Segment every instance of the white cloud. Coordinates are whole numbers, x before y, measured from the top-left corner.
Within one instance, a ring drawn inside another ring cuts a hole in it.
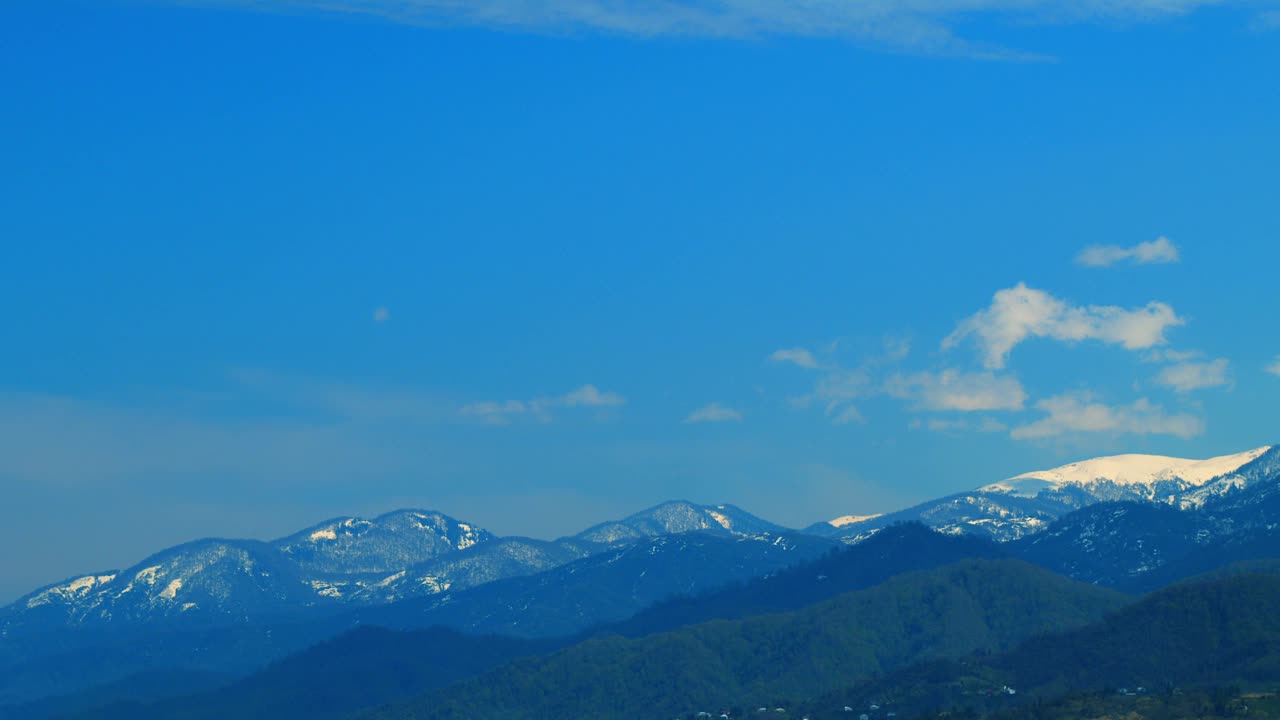
[[[836,424],[845,424],[863,421],[863,417],[852,401],[873,394],[875,390],[871,376],[864,368],[844,369],[830,371],[819,379],[815,386],[811,397],[822,405],[824,414]]]
[[[390,318],[390,309],[384,306],[376,308],[373,313],[373,319],[376,324],[385,324]]]
[[[985,366],[994,369],[1003,368],[1012,349],[1027,338],[1042,337],[1069,342],[1092,340],[1121,345],[1130,350],[1147,349],[1164,343],[1167,328],[1184,324],[1171,307],[1163,303],[1152,302],[1144,307],[1127,310],[1116,306],[1072,306],[1048,293],[1019,284],[1015,287],[997,291],[990,307],[966,319],[942,343],[943,349],[951,349],[972,336],[982,352]]]
[[[1218,359],[1208,362],[1185,362],[1164,368],[1156,377],[1156,383],[1173,388],[1176,392],[1183,393],[1199,389],[1224,386],[1228,384],[1228,371],[1229,361],[1225,359]]]
[[[973,428],[980,432],[992,433],[997,432],[1003,432],[1008,430],[1008,426],[1004,423],[993,418],[984,418]]]
[[[1280,376],[1280,356],[1278,356],[1273,363],[1266,367],[1266,371],[1271,374],[1275,375]]]
[[[530,416],[541,422],[547,422],[551,420],[550,410],[557,407],[575,408],[579,407],[600,408],[623,406],[626,401],[624,397],[614,392],[602,392],[595,385],[588,384],[579,387],[563,395],[552,397],[542,397],[529,400],[485,401],[467,404],[459,408],[459,413],[466,417],[477,419],[492,425],[505,425],[522,416]]]
[[[955,35],[954,28],[983,16],[1014,26],[1038,23],[1148,22],[1185,15],[1199,9],[1223,4],[1223,0],[813,0],[802,2],[770,2],[759,0],[507,0],[234,0],[170,0],[178,2],[261,10],[304,10],[373,15],[404,23],[429,26],[475,26],[542,32],[585,30],[643,36],[677,35],[682,36],[741,37],[771,35],[843,37],[878,46],[931,53],[958,53],[1017,58],[1017,54],[979,46]],[[1242,0],[1230,4],[1248,7]]]
[[[1197,359],[1203,357],[1204,353],[1196,350],[1184,351],[1180,351],[1169,349],[1159,349],[1157,348],[1143,354],[1141,361],[1147,363],[1179,363]]]
[[[743,417],[741,412],[724,406],[716,402],[712,402],[693,411],[682,422],[690,423],[741,421]]]
[[[861,424],[866,422],[865,418],[855,405],[844,405],[830,407],[826,413],[832,423],[837,425],[854,424]]]
[[[1101,433],[1113,435],[1132,434],[1146,435],[1155,434],[1189,438],[1203,433],[1204,425],[1200,419],[1186,414],[1169,414],[1161,407],[1144,398],[1136,401],[1132,405],[1111,406],[1098,402],[1088,393],[1067,393],[1042,400],[1035,405],[1048,415],[1038,421],[1013,429],[1010,436],[1016,439],[1040,439],[1072,434]]]
[[[814,396],[829,409],[833,406],[855,399],[866,396],[872,388],[872,378],[866,370],[860,368],[831,371],[819,379],[815,386]]]
[[[1088,247],[1079,254],[1076,259],[1077,263],[1089,267],[1109,267],[1125,261],[1139,265],[1176,263],[1180,261],[1180,255],[1176,246],[1167,238],[1162,236],[1153,241],[1144,242],[1128,248],[1114,245],[1097,245]]]
[[[769,359],[774,362],[779,363],[792,363],[800,367],[811,369],[816,368],[818,365],[812,353],[808,350],[802,347],[795,347],[793,348],[781,349],[777,350],[770,355]]]
[[[583,406],[588,407],[611,407],[625,404],[625,399],[619,394],[612,392],[602,392],[594,385],[586,384],[568,393],[557,400],[557,404],[569,407]]]
[[[1015,377],[999,376],[991,372],[964,373],[951,369],[939,373],[921,372],[908,375],[895,375],[886,382],[886,392],[895,397],[914,400],[917,409],[931,411],[962,411],[1023,410],[1027,394],[1019,381]]]
[[[811,352],[802,347],[786,348],[774,352],[769,358],[775,362],[788,362],[819,371],[811,391],[803,395],[787,397],[786,402],[795,409],[818,407],[830,422],[839,425],[867,422],[855,402],[860,399],[885,395],[883,375],[899,364],[912,352],[909,338],[897,336],[884,337],[877,347],[862,358],[857,367],[843,367],[832,357],[840,350],[841,340],[834,341],[821,350],[824,361],[819,363]]]
[[[970,431],[986,433],[1004,432],[1008,429],[1007,425],[993,418],[984,418],[975,423],[963,418],[931,418],[925,421],[917,419],[912,422],[911,428],[925,428],[934,432],[951,432]]]
[[[486,401],[467,404],[460,408],[459,413],[464,416],[478,419],[489,424],[500,425],[509,424],[514,418],[530,412],[530,406],[516,399],[503,402]]]

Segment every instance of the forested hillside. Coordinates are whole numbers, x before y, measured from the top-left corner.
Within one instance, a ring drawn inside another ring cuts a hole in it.
[[[868,590],[847,594],[804,610],[735,621],[716,621],[636,640],[617,637],[592,640],[549,656],[525,660],[401,706],[381,709],[364,716],[381,720],[424,718],[490,720],[555,720],[577,718],[674,717],[693,710],[752,705],[781,697],[810,697],[925,658],[964,656],[976,650],[998,651],[1034,635],[1092,623],[1127,601],[1124,595],[1074,582],[1016,560],[969,560],[939,569],[905,575]]]

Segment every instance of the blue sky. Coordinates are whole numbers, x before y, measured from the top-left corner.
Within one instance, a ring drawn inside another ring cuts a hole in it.
[[[1127,451],[1206,457],[1277,442],[1280,340],[1275,337],[1280,93],[1267,68],[1280,67],[1280,17],[1268,3],[816,2],[798,10],[741,0],[714,3],[474,2],[464,15],[436,1],[340,0],[326,13],[306,2],[17,0],[0,9],[0,233],[4,351],[0,356],[0,484],[8,511],[0,544],[25,550],[3,566],[0,600],[78,572],[128,565],[158,548],[203,535],[273,537],[330,516],[413,506],[437,509],[501,532],[551,537],[673,497],[731,503],[794,527],[846,513],[874,513],[1080,457]]]

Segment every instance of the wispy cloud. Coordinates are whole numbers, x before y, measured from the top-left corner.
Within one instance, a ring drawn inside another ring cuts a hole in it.
[[[1109,267],[1122,262],[1127,262],[1140,265],[1177,263],[1181,260],[1178,248],[1167,238],[1162,236],[1153,241],[1140,243],[1131,247],[1124,247],[1112,245],[1097,245],[1088,247],[1075,258],[1078,264],[1088,267]]]
[[[827,410],[826,414],[833,424],[840,425],[865,423],[866,419],[857,407],[853,405],[834,406]]]
[[[1041,400],[1035,406],[1047,416],[1030,424],[1014,428],[1010,434],[1015,439],[1034,440],[1075,434],[1144,435],[1170,435],[1186,439],[1201,434],[1204,429],[1203,420],[1187,414],[1171,414],[1144,398],[1129,405],[1112,406],[1099,402],[1089,393],[1068,393]]]
[[[812,352],[805,348],[801,347],[794,347],[774,351],[769,358],[772,362],[779,363],[791,363],[803,368],[812,369],[817,368],[818,364]]]
[[[473,26],[540,32],[593,31],[642,36],[685,36],[740,37],[785,35],[847,38],[874,46],[932,54],[961,54],[1000,57],[1025,57],[1029,55],[983,45],[959,36],[954,29],[982,17],[1015,26],[1036,23],[1152,22],[1185,15],[1199,9],[1224,4],[1224,0],[813,0],[802,2],[773,2],[766,0],[432,0],[170,0],[179,3],[273,11],[312,11],[373,15],[403,23],[430,26]],[[1225,3],[1249,7],[1242,1]]]
[[[375,323],[380,324],[384,324],[390,320],[391,316],[390,309],[384,306],[376,308],[373,312],[372,317]]]
[[[450,419],[451,405],[438,395],[411,387],[356,383],[314,378],[253,368],[238,368],[227,371],[227,376],[238,388],[252,393],[258,402],[268,402],[293,412],[307,411],[327,418],[364,423],[413,421],[434,422]]]
[[[1276,356],[1278,357],[1269,365],[1265,368],[1268,373],[1275,375],[1280,376],[1280,356]]]
[[[703,423],[736,422],[742,421],[743,415],[740,411],[724,406],[717,402],[712,402],[693,411],[682,421],[686,423]]]
[[[1144,353],[1140,360],[1145,363],[1178,363],[1190,361],[1203,357],[1206,353],[1196,350],[1179,351],[1179,350],[1157,348]]]
[[[951,368],[940,373],[920,372],[908,375],[893,375],[886,383],[887,392],[894,397],[912,400],[917,410],[936,411],[959,411],[963,412],[1005,410],[1015,411],[1023,409],[1027,394],[1020,382],[1015,378],[988,372],[964,373]]]
[[[615,407],[625,404],[625,399],[620,395],[614,392],[602,392],[594,385],[586,384],[558,398],[552,399],[552,403],[569,407]]]
[[[1180,393],[1184,393],[1200,389],[1225,386],[1229,384],[1228,372],[1229,360],[1220,358],[1212,361],[1204,362],[1184,362],[1166,367],[1156,377],[1156,383],[1171,388]]]
[[[815,384],[813,391],[804,400],[819,403],[823,409],[824,414],[836,424],[845,424],[863,421],[863,417],[854,403],[855,400],[875,394],[876,390],[871,374],[864,368],[833,369],[826,372]]]
[[[516,400],[509,400],[504,402],[486,401],[471,403],[463,406],[458,410],[462,416],[477,419],[483,422],[494,425],[508,425],[512,420],[530,412],[530,405],[524,402]]]
[[[973,421],[963,418],[930,418],[926,420],[916,419],[910,424],[913,429],[925,428],[933,432],[951,433],[964,432],[1001,433],[1008,430],[1008,426],[1004,423],[989,417]]]
[[[626,403],[625,398],[618,393],[599,390],[595,385],[586,384],[559,396],[549,397],[540,397],[528,400],[483,401],[466,404],[459,408],[459,414],[492,425],[506,425],[521,417],[531,417],[541,422],[548,422],[552,419],[551,410],[555,408],[602,408],[619,407]]]
[[[998,291],[989,307],[964,320],[942,343],[943,349],[950,349],[971,338],[978,344],[986,367],[992,369],[1003,368],[1012,349],[1026,339],[1040,337],[1069,342],[1093,340],[1120,345],[1129,350],[1145,349],[1164,344],[1166,329],[1185,323],[1168,304],[1153,301],[1144,307],[1129,309],[1113,306],[1073,306],[1045,292],[1019,284],[1014,287]]]
[[[858,400],[884,394],[883,375],[900,364],[911,353],[911,343],[907,338],[890,336],[880,340],[877,349],[863,356],[855,366],[848,367],[836,356],[842,344],[838,341],[825,345],[818,356],[804,347],[785,348],[774,352],[769,358],[774,362],[791,364],[817,371],[812,389],[806,394],[788,398],[788,404],[797,409],[816,407],[834,424],[860,424],[867,421],[856,404]]]

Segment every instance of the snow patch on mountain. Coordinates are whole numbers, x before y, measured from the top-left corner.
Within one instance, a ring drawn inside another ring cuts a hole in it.
[[[38,592],[26,601],[25,606],[29,609],[53,603],[68,603],[78,601],[82,599],[97,587],[112,582],[116,577],[115,572],[106,574],[90,575],[73,579],[64,583],[57,584]]]
[[[882,516],[882,514],[873,514],[871,515],[847,515],[827,521],[830,526],[837,528],[841,528],[873,520]]]
[[[174,578],[160,594],[160,597],[170,600],[175,599],[177,594],[182,588],[183,582],[181,578]]]
[[[720,526],[726,530],[733,531],[733,524],[731,519],[727,516],[716,510],[707,509],[707,514],[717,522]],[[719,509],[723,509],[722,505]]]

